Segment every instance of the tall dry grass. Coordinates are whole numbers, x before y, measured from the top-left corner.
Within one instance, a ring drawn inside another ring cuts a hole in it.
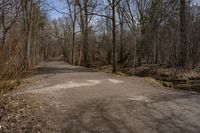
[[[0,96],[16,88],[20,83],[20,76],[22,72],[22,70],[18,62],[19,54],[18,56],[19,49],[18,45],[15,41],[15,45],[6,45],[0,48]]]

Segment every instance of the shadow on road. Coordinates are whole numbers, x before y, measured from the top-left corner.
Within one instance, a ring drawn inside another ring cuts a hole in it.
[[[23,73],[22,78],[26,78],[38,75],[42,75],[44,74],[48,76],[44,77],[45,79],[55,75],[57,74],[72,73],[85,73],[90,72],[90,73],[94,72],[98,72],[96,70],[82,67],[78,66],[73,66],[65,64],[67,63],[62,62],[58,62],[58,63],[54,61],[50,62],[46,62],[48,63],[44,65],[40,65],[34,69],[30,71],[25,72]]]
[[[62,132],[68,132],[72,133],[83,132],[91,132],[91,133],[95,132],[100,133],[104,132],[108,133],[125,133],[144,132],[142,133],[149,132],[155,132],[178,133],[189,132],[196,133],[200,132],[200,128],[198,124],[194,123],[191,121],[187,120],[188,116],[184,116],[188,113],[194,115],[194,116],[190,116],[191,120],[195,116],[194,111],[194,109],[199,110],[200,104],[195,108],[190,105],[184,103],[178,102],[174,102],[174,100],[182,99],[183,97],[181,95],[175,98],[174,95],[168,95],[171,99],[165,98],[159,97],[161,98],[156,98],[151,102],[138,101],[122,100],[111,99],[107,100],[98,100],[82,105],[81,105],[71,112],[70,117],[65,121],[67,121],[65,129],[62,130]],[[184,98],[190,99],[192,97],[188,95],[187,97],[185,94]],[[193,108],[190,111],[190,107]],[[187,113],[182,113],[186,111]]]
[[[61,68],[57,67],[38,67],[34,72],[34,74],[48,74],[63,73],[78,73],[82,72],[80,73],[89,72],[96,72],[95,70],[84,68],[79,67],[69,68],[65,67]]]

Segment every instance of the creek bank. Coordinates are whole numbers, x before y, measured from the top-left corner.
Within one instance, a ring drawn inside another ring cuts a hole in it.
[[[157,65],[143,65],[145,66],[138,67],[134,72],[134,73],[136,76],[145,77],[151,77],[161,82],[164,86],[168,87],[172,87],[176,89],[186,90],[191,91],[196,91],[200,92],[200,68],[192,69],[193,70],[188,70],[173,68],[166,68],[160,67]]]

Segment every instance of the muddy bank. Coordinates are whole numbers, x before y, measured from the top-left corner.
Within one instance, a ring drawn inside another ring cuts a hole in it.
[[[146,65],[139,67],[133,71],[136,76],[145,77],[150,77],[155,78],[155,79],[160,81],[164,86],[168,87],[172,87],[176,89],[179,89],[192,91],[196,91],[200,92],[200,69],[187,70],[174,68],[166,68],[160,67],[157,65]]]

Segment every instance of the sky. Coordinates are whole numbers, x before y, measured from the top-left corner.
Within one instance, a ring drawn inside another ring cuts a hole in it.
[[[47,0],[49,4],[51,7],[54,7],[56,10],[54,10],[51,8],[51,10],[49,11],[49,17],[50,19],[56,19],[63,16],[63,14],[59,13],[58,11],[60,11],[60,12],[65,12],[66,11],[66,8],[63,2],[62,2],[63,0]],[[200,5],[200,0],[193,0],[193,2],[198,3]],[[55,11],[58,10],[58,11]]]
[[[49,12],[49,18],[52,19],[56,19],[63,16],[64,15],[58,12],[59,11],[61,12],[65,12],[65,8],[66,9],[62,1],[63,0],[48,0],[49,5],[50,5],[51,10]],[[55,8],[55,10],[51,8],[51,7]],[[57,9],[58,11],[57,11],[56,11]]]

